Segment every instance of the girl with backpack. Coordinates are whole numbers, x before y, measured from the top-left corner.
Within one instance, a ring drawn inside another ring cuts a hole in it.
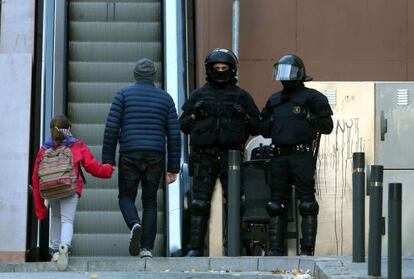
[[[51,211],[50,226],[50,239],[49,246],[53,252],[51,261],[56,263],[58,270],[62,271],[66,269],[68,265],[68,251],[70,247],[73,235],[73,229],[74,219],[79,198],[81,197],[83,181],[82,176],[81,163],[86,171],[96,177],[105,178],[111,178],[114,167],[108,164],[102,164],[95,159],[87,145],[82,141],[78,139],[71,134],[71,123],[65,116],[61,115],[53,118],[50,123],[51,138],[46,141],[39,151],[36,158],[33,171],[32,178],[33,193],[36,217],[40,220],[46,219],[48,213],[47,202],[50,206]]]

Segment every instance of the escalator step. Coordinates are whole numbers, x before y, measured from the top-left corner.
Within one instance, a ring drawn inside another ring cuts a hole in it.
[[[133,76],[133,70],[136,63],[120,62],[69,62],[68,69],[68,74],[70,81],[76,81],[80,82],[84,81],[93,82],[119,82],[132,83],[134,79]],[[160,81],[162,76],[162,71],[157,71],[155,79],[156,81]],[[158,62],[154,63],[159,70],[161,65],[159,62]]]
[[[105,125],[106,124],[78,124],[74,122],[73,124],[72,122],[72,129],[74,134],[79,138],[89,145],[97,145],[102,144]],[[69,111],[69,115],[71,115],[70,113]]]
[[[129,230],[125,223],[121,213],[118,209],[118,211],[106,211],[102,212],[94,211],[79,211],[76,213],[74,230],[79,234],[118,234],[129,233]],[[157,214],[157,219],[161,222],[157,222],[157,232],[162,233],[164,232],[164,225],[162,221],[164,217],[164,213],[159,211]],[[138,213],[142,218],[142,212],[140,211]]]
[[[138,1],[136,2],[72,2],[69,9],[70,13],[70,17],[72,21],[116,21],[120,20],[124,21],[143,22],[152,22],[161,20],[161,6],[159,1],[149,1],[151,2]]]
[[[68,102],[68,110],[72,114],[71,121],[80,124],[100,124],[105,121],[110,110],[111,104],[109,103],[80,103]],[[93,114],[90,112],[93,111]]]
[[[95,211],[102,212],[119,211],[118,200],[118,188],[108,189],[110,188],[102,189],[94,189],[84,188],[82,197],[79,202],[78,209],[80,211],[87,211],[91,212]],[[158,208],[159,212],[164,210],[163,197],[164,194],[162,188],[160,188],[157,193],[157,198]],[[142,211],[142,204],[140,199],[142,195],[142,190],[141,185],[138,189],[136,203],[136,207],[138,211]]]
[[[158,42],[161,35],[161,24],[158,22],[133,23],[127,22],[70,22],[69,27],[69,36],[72,41],[84,41],[107,42],[138,42],[142,41],[151,42]]]
[[[95,62],[129,62],[137,60],[140,57],[150,57],[157,62],[162,60],[161,42],[77,42],[79,41],[69,43],[69,56],[71,61]]]
[[[79,82],[71,81],[68,85],[68,102],[87,103],[106,103],[110,104],[117,91],[123,87],[129,84],[128,82],[89,82],[85,81],[83,82]],[[161,86],[161,82],[155,83],[157,87]]]

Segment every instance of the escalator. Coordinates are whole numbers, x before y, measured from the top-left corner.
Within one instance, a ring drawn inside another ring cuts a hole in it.
[[[163,78],[163,45],[162,0],[70,0],[68,6],[67,85],[66,112],[73,125],[73,133],[88,145],[96,158],[100,161],[105,123],[113,97],[119,88],[133,82],[133,68],[137,59],[141,57],[147,57],[155,61],[158,69],[156,85],[162,88]],[[75,221],[73,243],[73,256],[128,256],[129,231],[124,222],[118,206],[117,173],[109,180],[97,179],[85,172],[87,183],[84,188],[83,196],[79,203]],[[158,227],[153,256],[165,256],[165,194],[161,184],[158,196]],[[142,217],[141,194],[140,186],[136,205]]]

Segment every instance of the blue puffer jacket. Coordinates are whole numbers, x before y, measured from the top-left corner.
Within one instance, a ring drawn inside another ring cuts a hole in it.
[[[167,171],[171,172],[178,173],[180,168],[180,161],[181,145],[180,130],[174,101],[168,93],[154,86],[154,82],[147,80],[140,80],[134,84],[120,89],[115,96],[106,122],[103,145],[102,158],[103,163],[115,164],[115,153],[118,140],[120,144],[120,152],[137,151],[152,151],[166,153],[166,141],[167,143],[167,152],[168,156]]]

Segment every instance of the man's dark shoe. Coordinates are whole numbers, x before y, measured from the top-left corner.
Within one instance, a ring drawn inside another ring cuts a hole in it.
[[[139,255],[142,259],[147,258],[147,259],[152,258],[152,253],[150,249],[142,248],[141,247]]]
[[[129,247],[129,252],[131,256],[135,256],[139,255],[140,251],[140,246],[142,230],[142,226],[140,224],[136,223],[131,230],[130,242]]]
[[[191,249],[193,250],[189,250],[186,255],[186,257],[201,257],[202,255],[202,254],[199,250],[195,250]]]
[[[301,248],[301,252],[300,252],[299,256],[314,256],[314,252],[312,248]]]
[[[275,250],[270,250],[267,252],[267,256],[286,256],[286,255],[283,251]]]

